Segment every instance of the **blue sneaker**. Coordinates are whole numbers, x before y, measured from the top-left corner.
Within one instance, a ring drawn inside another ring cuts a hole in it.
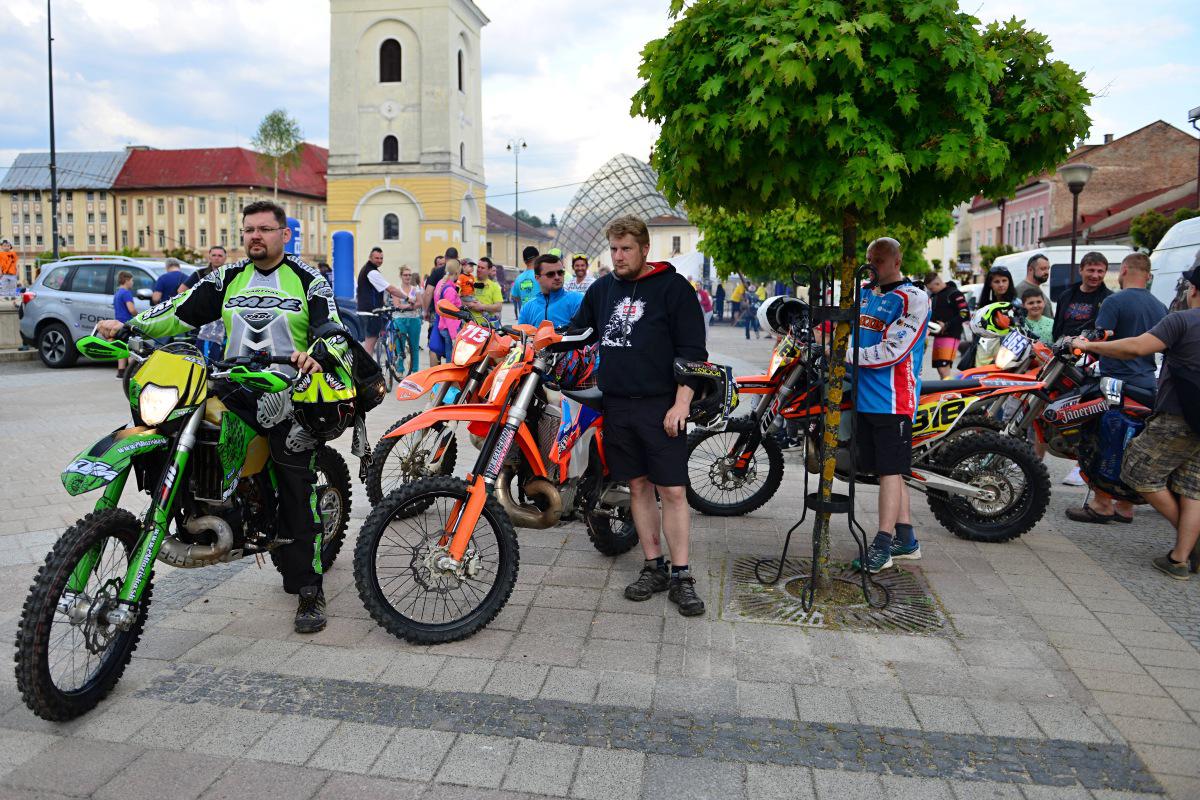
[[[884,549],[873,544],[867,550],[867,571],[871,574],[876,574],[885,569],[894,567],[892,553]],[[862,567],[859,559],[855,558],[851,565],[852,571],[861,571]],[[894,552],[895,544],[892,549]]]
[[[921,557],[921,551],[919,542],[914,540],[911,545],[905,545],[897,541],[894,542],[891,548],[890,555],[893,560],[919,560]]]

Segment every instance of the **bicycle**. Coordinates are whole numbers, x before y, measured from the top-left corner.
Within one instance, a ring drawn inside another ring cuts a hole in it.
[[[389,393],[406,375],[406,364],[409,358],[407,337],[403,335],[394,324],[394,320],[398,319],[402,311],[393,307],[384,307],[365,312],[383,319],[384,325],[376,341],[373,356],[383,372]]]

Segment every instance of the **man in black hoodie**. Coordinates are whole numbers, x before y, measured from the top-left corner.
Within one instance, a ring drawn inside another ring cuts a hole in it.
[[[644,221],[630,215],[613,221],[606,230],[614,272],[597,279],[586,293],[570,327],[594,329],[600,344],[598,384],[605,397],[604,440],[608,466],[615,479],[629,481],[633,518],[646,561],[640,576],[624,590],[627,599],[641,602],[665,590],[684,616],[703,615],[705,605],[696,593],[689,567],[689,510],[686,502],[687,468],[686,427],[694,388],[675,382],[673,366],[676,358],[706,361],[704,317],[692,286],[667,262],[647,262],[649,235]],[[662,552],[660,530],[666,537],[672,561],[669,573]],[[656,489],[661,502],[661,513],[655,498]]]

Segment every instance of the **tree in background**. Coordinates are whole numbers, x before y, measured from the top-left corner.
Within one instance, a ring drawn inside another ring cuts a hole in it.
[[[164,258],[174,258],[186,264],[197,264],[201,262],[202,258],[199,252],[185,246],[180,246],[174,248],[164,249],[163,254]]]
[[[513,214],[515,218],[537,228],[543,227],[543,223],[539,216],[531,214],[524,209],[520,209]]]
[[[722,279],[733,272],[739,272],[756,281],[780,281],[791,283],[797,268],[803,264],[825,268],[839,263],[841,258],[841,233],[838,228],[807,209],[793,205],[789,207],[757,214],[703,208],[690,214],[691,221],[697,225],[704,243],[704,252],[712,258]],[[944,237],[953,227],[953,219],[949,212],[939,210],[925,213],[916,225],[883,226],[866,232],[860,239],[856,255],[859,264],[865,261],[867,243],[878,236],[891,235],[902,243],[902,268],[907,275],[919,276],[930,269],[922,251],[929,240]]]
[[[989,270],[992,264],[997,257],[1015,252],[1015,248],[1006,243],[995,245],[981,245],[979,248],[981,270],[985,273]]]
[[[1156,210],[1152,209],[1140,214],[1131,221],[1129,232],[1132,241],[1135,247],[1151,252],[1155,249],[1168,230],[1175,224],[1182,221],[1200,216],[1200,211],[1188,208],[1182,208],[1177,210],[1173,216],[1169,218]]]
[[[257,151],[260,167],[273,176],[273,200],[278,201],[278,186],[281,175],[286,177],[289,172],[300,165],[302,156],[303,135],[297,121],[289,116],[284,109],[275,109],[264,117],[250,143],[253,149]]]
[[[1047,38],[1013,19],[983,27],[952,0],[897,3],[892,0],[671,0],[672,26],[666,35],[645,45],[639,75],[645,82],[633,97],[632,112],[661,126],[651,159],[670,202],[755,215],[797,203],[841,231],[841,307],[851,313],[859,231],[899,224],[917,225],[925,213],[954,206],[976,194],[1007,197],[1029,176],[1054,167],[1090,126],[1084,110],[1090,98],[1079,73],[1051,58]],[[820,495],[831,497],[849,322],[842,321],[835,330],[832,360],[838,367],[829,386],[825,431],[827,458],[821,469]],[[819,513],[815,523],[818,589],[828,584],[829,514]]]

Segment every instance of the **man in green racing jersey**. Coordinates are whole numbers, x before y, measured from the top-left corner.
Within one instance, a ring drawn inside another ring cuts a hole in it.
[[[328,356],[345,365],[347,344],[328,281],[296,256],[283,254],[291,234],[283,208],[270,201],[257,201],[243,208],[243,244],[249,259],[212,271],[187,293],[173,297],[134,317],[125,325],[147,338],[170,337],[221,319],[226,330],[226,358],[263,351],[289,356],[294,367],[308,376],[325,370],[309,352],[320,339]],[[323,403],[308,405],[305,394],[256,396],[242,390],[222,397],[227,405],[268,438],[271,457],[278,471],[281,531],[293,541],[276,550],[286,592],[300,595],[294,629],[299,633],[315,633],[326,627],[325,602],[322,588],[321,523],[317,510],[315,456],[324,433],[339,434],[353,415],[354,388],[324,375],[320,384],[335,394],[319,398]],[[123,328],[122,322],[106,319],[96,326],[99,334],[112,340]]]

